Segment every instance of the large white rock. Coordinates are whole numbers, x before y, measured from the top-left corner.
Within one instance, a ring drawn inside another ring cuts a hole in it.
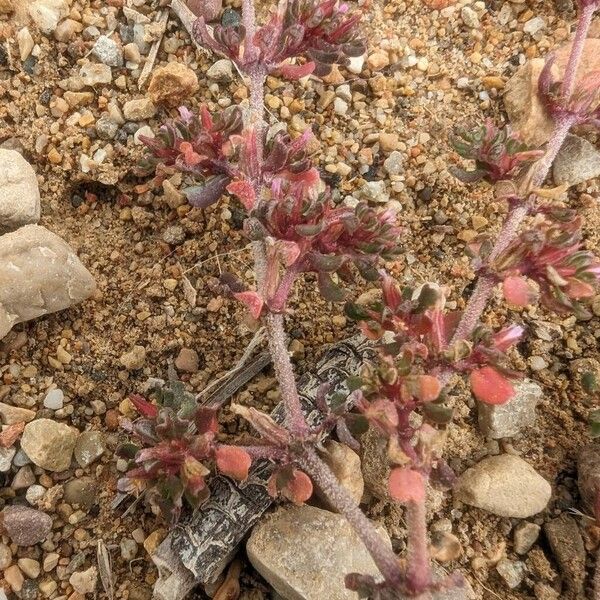
[[[28,8],[29,15],[41,31],[46,34],[52,33],[56,28],[59,22],[69,14],[69,8],[70,2],[67,0],[35,0]]]
[[[67,308],[89,297],[95,291],[95,283],[92,276],[65,241],[45,228],[35,225],[26,225],[16,231],[0,236],[0,339],[6,335],[15,324],[26,321]]]
[[[49,419],[38,419],[26,424],[21,439],[21,447],[34,464],[44,469],[57,472],[65,471],[69,468],[79,432],[75,429],[65,424]]]
[[[534,515],[545,509],[551,497],[551,485],[542,477],[525,461],[520,457],[508,454],[487,457],[471,468],[466,470],[460,477],[454,489],[455,497],[466,504],[477,507],[499,516],[504,517],[526,518]]]
[[[37,178],[32,166],[25,160],[21,154],[13,150],[5,149],[0,149],[0,234],[10,231],[27,224],[37,223],[40,218],[40,196]]]

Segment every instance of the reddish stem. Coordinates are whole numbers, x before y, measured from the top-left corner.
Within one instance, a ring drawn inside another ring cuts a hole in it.
[[[578,22],[569,59],[565,71],[561,88],[561,93],[563,100],[568,100],[571,96],[575,87],[577,71],[591,22],[596,8],[594,2],[583,6]]]
[[[427,536],[426,507],[424,502],[418,503],[410,501],[406,504],[404,516],[406,521],[408,536],[408,554],[406,579],[407,587],[415,593],[420,594],[430,589],[433,583],[432,571],[430,563]]]
[[[387,583],[397,589],[404,589],[404,577],[397,558],[393,551],[384,541],[371,522],[364,514],[355,501],[344,488],[340,486],[335,476],[328,467],[318,456],[312,448],[307,448],[299,458],[299,465],[311,478],[320,489],[331,505],[345,517],[354,529],[366,547]]]

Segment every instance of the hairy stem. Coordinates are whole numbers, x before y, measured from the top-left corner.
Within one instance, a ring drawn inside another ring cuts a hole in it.
[[[286,428],[294,435],[303,436],[308,430],[308,426],[302,411],[293,368],[287,347],[287,341],[284,328],[284,318],[282,314],[274,313],[268,313],[265,319],[267,335],[269,342],[269,347],[277,379],[279,383],[281,393],[286,409]]]
[[[345,517],[354,529],[368,550],[378,568],[388,584],[397,588],[404,588],[404,577],[397,558],[393,551],[384,541],[375,528],[373,524],[365,515],[345,489],[339,483],[327,465],[323,462],[312,448],[307,448],[299,458],[299,465],[311,478],[320,489],[331,505]]]
[[[592,3],[584,6],[579,17],[571,51],[565,71],[561,88],[561,93],[563,100],[568,100],[571,96],[575,87],[577,72],[587,35],[595,11],[595,7]]]
[[[421,593],[427,591],[433,583],[432,572],[430,563],[427,536],[426,507],[424,502],[419,503],[411,501],[407,503],[404,515],[406,521],[408,536],[408,567],[406,575],[407,586],[416,593]]]

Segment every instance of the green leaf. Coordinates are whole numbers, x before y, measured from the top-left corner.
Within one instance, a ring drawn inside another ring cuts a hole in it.
[[[453,409],[437,403],[428,403],[421,406],[422,407],[425,417],[432,422],[439,425],[445,425],[451,422],[453,415]]]
[[[583,388],[586,393],[591,394],[597,393],[600,389],[597,378],[595,374],[591,372],[585,372],[581,378],[581,384]]]
[[[320,292],[327,301],[334,302],[341,302],[345,300],[346,296],[346,292],[341,287],[336,284],[328,274],[324,272],[320,272],[318,275],[318,285]]]
[[[362,388],[364,383],[362,378],[357,376],[351,376],[346,379],[346,384],[350,392],[357,390]]]

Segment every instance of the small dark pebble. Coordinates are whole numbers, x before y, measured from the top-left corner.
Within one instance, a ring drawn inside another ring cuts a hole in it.
[[[40,93],[39,100],[40,104],[44,105],[44,106],[48,105],[52,96],[52,90],[49,88],[45,88],[41,94]]]
[[[31,55],[23,62],[23,68],[28,74],[33,75],[34,73],[35,68],[37,64],[38,60],[35,56]]]
[[[121,38],[122,44],[125,45],[134,42],[134,31],[133,26],[125,25],[119,25],[119,34]]]
[[[75,208],[77,208],[84,203],[84,198],[78,194],[74,194],[71,198],[71,205]]]
[[[35,580],[30,579],[26,579],[23,584],[21,591],[21,600],[36,600],[38,593],[38,586]]]

